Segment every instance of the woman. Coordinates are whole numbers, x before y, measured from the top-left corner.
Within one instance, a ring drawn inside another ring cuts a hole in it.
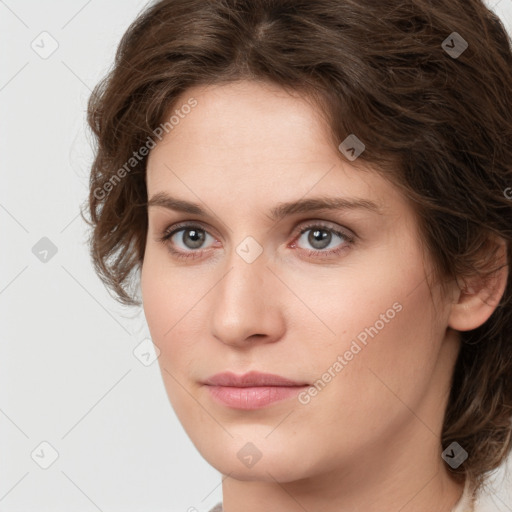
[[[91,254],[97,273],[124,304],[143,306],[170,402],[188,435],[204,458],[223,475],[223,502],[214,509],[227,512],[294,511],[477,511],[488,473],[499,466],[511,449],[512,367],[512,314],[509,264],[512,248],[512,167],[512,58],[510,41],[499,19],[478,0],[412,0],[407,2],[344,0],[163,0],[149,7],[130,27],[120,43],[114,68],[89,99],[89,122],[98,143],[90,180]]]

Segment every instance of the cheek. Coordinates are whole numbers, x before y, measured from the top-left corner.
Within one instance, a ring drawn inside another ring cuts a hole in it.
[[[205,339],[204,324],[204,311],[199,307],[208,287],[204,285],[191,286],[190,279],[196,279],[198,284],[203,282],[199,277],[186,275],[181,271],[170,267],[165,257],[155,251],[147,251],[141,273],[141,288],[144,312],[153,343],[159,348],[160,354],[158,360],[162,370],[167,369],[172,375],[185,374],[192,363],[196,340]],[[167,384],[172,386],[172,378]]]
[[[147,322],[155,341],[161,341],[172,333],[172,328],[183,314],[182,309],[190,300],[190,288],[185,286],[181,283],[179,270],[175,271],[170,267],[164,251],[156,249],[149,245],[146,249],[144,261],[141,271],[141,288],[144,311]]]
[[[312,280],[298,281],[295,290],[298,295],[307,297],[307,303],[322,323],[311,315],[306,320],[303,316],[297,315],[297,325],[313,321],[322,328],[322,336],[302,338],[307,345],[307,353],[302,353],[302,360],[309,361],[311,378],[322,380],[332,391],[320,393],[327,399],[336,401],[340,399],[354,406],[363,399],[369,405],[397,401],[392,392],[413,402],[419,400],[422,391],[427,387],[434,368],[442,339],[442,319],[434,314],[432,299],[426,281],[422,258],[412,245],[406,250],[390,251],[360,265],[343,271],[335,280],[323,281],[321,290],[315,290]]]
[[[407,287],[395,286],[379,296],[378,300],[370,302],[355,298],[347,307],[347,312],[339,321],[339,330],[343,332],[336,347],[331,344],[329,358],[323,363],[324,371],[338,361],[335,368],[343,378],[338,379],[328,399],[338,403],[341,398],[345,412],[351,410],[354,415],[365,417],[371,409],[374,420],[385,423],[385,417],[401,410],[407,412],[402,402],[414,409],[428,389],[435,366],[442,337],[436,334],[429,291],[426,285],[417,288],[413,294]],[[362,429],[366,418],[361,424]]]
[[[151,253],[147,251],[141,273],[141,289],[144,313],[152,341],[159,351],[158,363],[162,374],[169,397],[171,397],[174,382],[171,377],[175,372],[175,366],[181,364],[179,354],[173,352],[173,346],[179,347],[180,345],[172,342],[180,326],[179,319],[180,305],[182,301],[179,291],[179,287],[169,281],[169,274]]]
[[[370,303],[354,296],[352,302],[342,298],[341,293],[337,298],[340,304],[345,307],[337,317],[333,315],[329,320],[338,334],[329,344],[318,343],[314,350],[310,350],[308,359],[300,359],[307,362],[314,391],[311,396],[303,396],[296,416],[298,429],[302,428],[299,419],[309,425],[311,430],[324,432],[326,441],[319,439],[315,441],[319,451],[324,450],[328,453],[346,453],[357,450],[378,439],[389,438],[407,422],[411,420],[411,410],[419,411],[423,399],[428,392],[435,364],[438,345],[432,338],[432,325],[428,303],[430,296],[427,288],[418,289],[412,294],[397,286],[395,281],[395,287],[380,295],[378,299]],[[381,313],[387,321],[380,318]]]
[[[166,288],[159,276],[162,276],[161,270],[152,251],[146,248],[145,256],[141,271],[141,290],[143,307],[147,323],[153,339],[154,343],[159,344],[158,342],[169,327],[168,323],[171,319],[167,314],[172,311],[172,294],[163,292]]]

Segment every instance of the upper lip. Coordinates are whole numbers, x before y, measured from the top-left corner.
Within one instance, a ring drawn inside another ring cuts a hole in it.
[[[294,381],[275,374],[263,373],[255,371],[252,371],[245,374],[237,375],[232,372],[224,372],[213,375],[204,381],[204,384],[216,386],[237,387],[268,386],[278,386],[282,387],[299,386],[304,386],[308,383]]]

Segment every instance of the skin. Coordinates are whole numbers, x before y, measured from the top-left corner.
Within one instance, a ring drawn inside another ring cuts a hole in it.
[[[473,329],[489,318],[504,290],[506,269],[489,288],[471,280],[472,293],[462,293],[455,281],[448,284],[446,296],[434,285],[431,295],[425,278],[432,266],[422,250],[413,210],[394,186],[370,169],[358,169],[329,141],[328,128],[312,104],[273,85],[244,81],[226,85],[191,88],[183,94],[177,106],[194,96],[198,105],[150,151],[147,169],[148,199],[161,191],[206,208],[208,216],[173,211],[162,206],[148,206],[148,236],[141,277],[144,310],[152,338],[160,351],[159,362],[168,397],[183,427],[203,457],[223,475],[223,500],[225,512],[358,511],[449,512],[462,494],[463,487],[451,478],[441,457],[440,434],[454,365],[460,346],[458,330]],[[254,411],[236,410],[214,402],[201,381],[227,369],[238,374],[258,370],[313,384],[346,352],[353,340],[397,303],[402,307],[306,405],[294,397]],[[319,196],[361,198],[377,202],[381,213],[352,209],[289,214],[278,222],[270,220],[269,210],[282,202]],[[312,221],[355,235],[352,245],[329,230],[331,242],[322,246],[298,231]],[[159,239],[167,228],[186,220],[207,232],[203,245],[196,249],[186,229],[163,244]],[[251,264],[237,254],[237,246],[250,235],[264,250]],[[262,455],[251,468],[242,463],[236,453],[250,441]],[[179,259],[168,250],[170,246],[183,253],[199,253],[196,259]],[[327,252],[344,246],[338,255]]]

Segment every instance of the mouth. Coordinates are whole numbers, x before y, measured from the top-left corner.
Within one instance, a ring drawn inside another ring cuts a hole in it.
[[[220,404],[234,409],[251,410],[265,407],[276,402],[296,397],[301,390],[310,387],[308,383],[296,381],[277,375],[253,371],[242,375],[237,375],[231,372],[225,372],[214,375],[203,382],[213,400]]]

